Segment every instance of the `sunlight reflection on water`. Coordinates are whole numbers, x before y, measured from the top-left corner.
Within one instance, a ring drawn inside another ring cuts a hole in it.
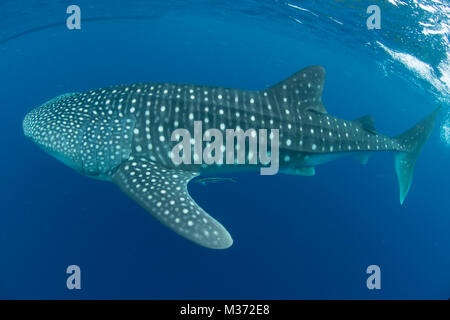
[[[441,138],[443,142],[449,145],[450,145],[450,109],[448,110],[446,115],[445,118],[441,127]]]

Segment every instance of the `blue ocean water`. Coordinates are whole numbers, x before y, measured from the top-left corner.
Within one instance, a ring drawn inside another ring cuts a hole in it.
[[[81,299],[109,298],[118,299],[448,299],[450,295],[450,169],[450,123],[448,109],[450,76],[449,47],[450,4],[446,1],[417,0],[361,1],[265,1],[241,0],[188,1],[184,0],[136,1],[21,1],[1,0],[0,5],[0,105],[2,111],[0,173],[0,299]],[[365,167],[349,158],[318,166],[315,178],[289,175],[261,176],[255,173],[227,175],[239,179],[236,183],[189,184],[190,195],[209,213],[223,223],[233,236],[234,244],[230,249],[217,251],[203,248],[180,237],[161,225],[113,184],[84,177],[47,155],[23,135],[22,120],[27,112],[61,93],[83,91],[115,84],[142,82],[196,83],[253,90],[269,87],[308,65],[323,65],[327,73],[323,100],[329,114],[347,119],[373,114],[378,132],[394,136],[405,131],[440,105],[445,107],[416,165],[413,184],[404,204],[400,206],[392,154],[376,154]],[[68,30],[66,9],[69,4],[79,5],[82,15],[82,30]],[[82,273],[82,290],[68,290],[66,268],[74,264],[80,266]],[[368,6],[374,4],[381,8],[381,30],[367,30]],[[381,290],[367,290],[368,265],[378,265],[381,270]]]

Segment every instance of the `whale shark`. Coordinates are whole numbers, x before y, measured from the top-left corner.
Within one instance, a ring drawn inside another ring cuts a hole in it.
[[[310,176],[315,175],[315,166],[346,156],[354,157],[364,164],[372,154],[379,152],[392,152],[400,191],[400,202],[403,203],[411,185],[415,163],[433,128],[439,108],[404,133],[394,137],[389,137],[376,132],[373,116],[364,116],[355,120],[345,120],[331,116],[321,102],[325,79],[325,69],[320,66],[309,66],[271,87],[252,91],[201,85],[160,83],[141,83],[111,86],[85,92],[63,94],[34,109],[26,115],[23,121],[24,134],[44,150],[73,169],[87,176],[112,182],[162,223],[180,235],[204,247],[216,249],[226,249],[234,243],[228,231],[221,224],[202,209],[190,196],[187,187],[190,181],[205,172],[219,173],[232,170],[250,170],[267,164],[258,159],[257,163],[225,163],[218,161],[211,164],[199,163],[173,163],[173,148],[178,143],[173,134],[177,129],[193,132],[195,123],[201,122],[203,130],[215,129],[216,134],[232,129],[260,129],[277,130],[277,149],[271,137],[269,142],[274,168],[285,174]],[[208,147],[213,141],[206,139],[203,143]]]

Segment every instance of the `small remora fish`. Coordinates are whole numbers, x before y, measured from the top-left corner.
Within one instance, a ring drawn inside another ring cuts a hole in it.
[[[372,154],[379,152],[392,152],[400,190],[400,202],[403,202],[411,185],[415,163],[434,125],[438,110],[402,134],[395,137],[389,137],[376,132],[373,117],[367,116],[354,120],[339,119],[329,114],[322,103],[322,96],[326,71],[320,66],[312,66],[298,72],[271,87],[255,91],[187,84],[145,83],[112,86],[81,93],[75,93],[59,96],[27,114],[23,121],[24,134],[56,158],[84,175],[113,182],[121,189],[162,223],[184,237],[208,248],[223,249],[230,247],[233,241],[227,230],[216,220],[207,213],[190,197],[187,187],[188,182],[204,171],[201,165],[192,164],[176,166],[173,162],[171,151],[173,147],[171,136],[177,127],[192,132],[195,121],[204,121],[204,129],[216,129],[223,133],[228,128],[279,130],[280,170],[287,174],[312,176],[315,172],[315,166],[341,157],[352,156],[364,164]],[[213,168],[218,175],[229,166],[218,166]],[[248,171],[256,166],[240,166]],[[238,166],[231,166],[233,171]]]
[[[203,184],[201,185],[206,185],[207,183],[223,181],[228,181],[235,182],[239,179],[235,178],[230,178],[212,177],[204,177],[206,178],[201,178],[195,181],[196,182]]]

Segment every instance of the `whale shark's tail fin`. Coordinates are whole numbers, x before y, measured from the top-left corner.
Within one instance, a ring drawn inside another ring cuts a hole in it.
[[[400,203],[402,204],[409,190],[412,180],[415,164],[418,157],[434,126],[435,120],[440,108],[438,108],[426,118],[402,134],[394,138],[402,147],[406,151],[399,151],[394,154],[395,168],[398,180],[400,192]]]

